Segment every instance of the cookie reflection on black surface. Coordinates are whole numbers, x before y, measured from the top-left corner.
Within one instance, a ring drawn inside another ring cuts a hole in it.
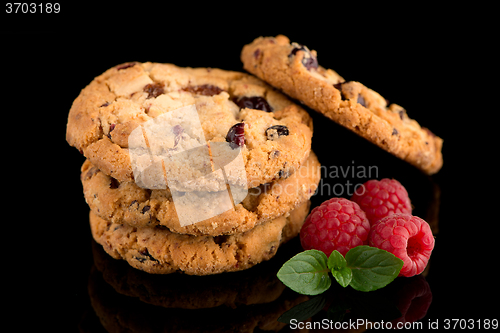
[[[162,276],[152,275],[133,269],[125,263],[108,257],[99,245],[93,242],[93,251],[95,264],[90,274],[88,288],[91,304],[102,326],[110,332],[153,332],[206,331],[223,332],[228,331],[251,332],[255,329],[277,331],[287,325],[276,320],[280,315],[295,305],[307,300],[307,296],[297,294],[286,288],[276,277],[276,273],[286,259],[299,250],[300,245],[296,242],[285,245],[275,258],[245,271],[200,277],[177,274]]]
[[[100,245],[92,240],[92,247],[95,266],[101,272],[104,280],[114,288],[117,292],[127,296],[135,297],[146,303],[166,307],[173,307],[191,309],[216,307],[222,305],[233,307],[244,304],[244,305],[264,303],[272,301],[279,297],[285,287],[275,276],[284,260],[270,260],[245,271],[206,276],[193,276],[182,274],[158,275],[152,275],[133,268],[123,261],[113,259],[106,254]]]

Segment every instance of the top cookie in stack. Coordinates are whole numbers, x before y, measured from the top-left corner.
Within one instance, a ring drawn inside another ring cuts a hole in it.
[[[229,131],[233,125],[244,122],[244,143],[242,150],[248,189],[292,174],[307,158],[310,152],[312,132],[312,121],[307,112],[257,78],[243,73],[206,68],[182,68],[169,64],[147,63],[129,63],[114,67],[97,77],[85,88],[74,102],[69,114],[66,138],[69,144],[80,150],[98,169],[119,181],[133,181],[134,177],[129,151],[129,135],[141,124],[176,109],[195,104],[207,144],[230,141]],[[214,182],[203,183],[191,182],[192,187],[183,190],[196,190],[219,191],[225,188],[225,181],[217,178]],[[186,142],[190,134],[180,129],[177,140]],[[242,179],[233,179],[228,175],[230,183],[240,183]],[[165,149],[174,148],[175,136],[172,145]]]
[[[309,207],[308,200],[316,190],[320,177],[320,164],[311,149],[312,121],[307,112],[258,78],[243,73],[207,68],[183,68],[168,64],[134,62],[113,67],[94,79],[75,100],[69,113],[66,138],[70,144],[80,150],[87,159],[82,167],[81,179],[86,200],[91,209],[90,223],[93,236],[112,257],[125,259],[134,267],[152,273],[171,273],[179,270],[189,274],[202,275],[245,269],[273,256],[279,245],[298,234]]]

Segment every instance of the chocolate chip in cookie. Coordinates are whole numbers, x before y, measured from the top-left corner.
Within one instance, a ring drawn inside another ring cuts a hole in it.
[[[139,251],[138,251],[141,256],[141,257],[136,256],[132,257],[137,260],[142,263],[143,263],[148,260],[158,262],[160,262],[150,254],[147,248],[144,249]]]
[[[343,81],[345,82],[341,82],[334,84],[333,83],[334,88],[335,88],[340,91],[341,99],[342,101],[347,100],[347,99],[343,93],[342,90],[342,85],[348,81]]]
[[[357,99],[357,103],[363,106],[364,107],[366,107],[366,102],[363,96],[359,95],[358,95]]]
[[[282,136],[288,136],[289,134],[289,130],[286,126],[280,125],[276,125],[269,127],[266,131],[266,135],[268,140],[275,140]]]
[[[113,178],[111,178],[109,188],[112,189],[116,189],[118,188],[120,184],[119,181]]]
[[[317,59],[305,45],[303,45],[296,43],[292,43],[293,48],[289,56],[290,57],[295,55],[299,51],[304,51],[305,53],[303,60],[302,58],[302,63],[307,70],[309,70],[312,68],[318,69],[318,63]]]

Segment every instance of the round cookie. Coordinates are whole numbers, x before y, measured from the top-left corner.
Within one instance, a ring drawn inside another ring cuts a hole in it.
[[[130,154],[135,147],[129,147],[130,135],[137,129],[176,110],[195,105],[204,140],[197,137],[199,148],[207,143],[209,151],[215,144],[228,142],[232,149],[240,148],[246,175],[227,173],[227,179],[218,173],[208,180],[202,177],[213,165],[207,157],[196,162],[207,170],[200,170],[189,164],[180,168],[181,178],[191,177],[193,181],[182,183],[177,190],[184,191],[202,190],[209,191],[220,191],[226,188],[226,183],[241,185],[251,188],[293,173],[307,158],[310,150],[312,133],[312,121],[307,112],[260,80],[248,74],[209,68],[181,68],[171,64],[133,62],[113,67],[94,79],[80,94],[73,103],[68,118],[66,137],[69,144],[75,147],[103,172],[120,181],[134,181],[134,172]],[[164,152],[173,151],[183,144],[187,147],[192,147],[195,140],[189,129],[177,125],[172,128],[170,142],[159,148]],[[232,126],[242,123],[237,139],[230,132]],[[146,149],[152,149],[146,137]],[[275,132],[276,126],[286,130]]]
[[[261,224],[246,232],[227,236],[199,236],[176,234],[163,227],[134,227],[122,224],[113,223],[102,219],[90,212],[90,224],[92,234],[97,243],[101,244],[106,252],[116,259],[124,259],[133,267],[150,273],[161,274],[172,273],[179,270],[190,275],[207,275],[247,269],[274,256],[279,246],[297,235],[309,210],[310,200],[291,211],[288,217],[283,216]]]
[[[93,212],[100,217],[118,224],[126,224],[137,227],[161,225],[176,233],[198,235],[209,235],[213,236],[246,232],[261,223],[276,218],[288,212],[301,203],[309,199],[315,192],[321,177],[320,163],[312,150],[307,160],[294,174],[287,178],[279,180],[250,189],[246,198],[232,209],[206,220],[186,226],[181,226],[170,191],[166,190],[145,190],[133,182],[120,182],[101,172],[87,160],[82,167],[81,179],[83,186],[85,199]],[[193,211],[206,211],[215,210],[219,205],[218,200],[213,200],[206,205],[193,207]],[[199,192],[186,192],[186,196],[197,195]],[[215,192],[215,196],[219,193],[224,196],[227,192]]]
[[[346,81],[334,71],[319,66],[315,52],[302,45],[290,42],[288,38],[282,35],[274,37],[260,37],[242,48],[241,58],[245,69],[273,86],[361,136],[387,151],[415,166],[427,174],[434,174],[442,168],[443,161],[441,152],[443,140],[426,128],[422,127],[414,120],[409,118],[404,108],[395,104],[390,104],[379,94],[358,82]]]

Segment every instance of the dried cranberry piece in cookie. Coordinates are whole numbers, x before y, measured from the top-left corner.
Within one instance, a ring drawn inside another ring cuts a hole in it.
[[[244,133],[244,123],[237,123],[230,128],[226,136],[226,141],[230,143],[230,147],[233,149],[244,146],[244,140],[245,142]]]
[[[158,97],[159,95],[164,94],[164,85],[160,83],[155,83],[151,84],[147,84],[143,89],[144,92],[148,93],[147,99],[154,98]]]
[[[206,84],[202,85],[192,86],[190,86],[183,89],[185,91],[187,91],[198,95],[211,96],[217,95],[224,91],[224,90],[214,85]]]
[[[126,69],[132,67],[136,65],[136,62],[129,62],[131,63],[127,63],[120,65],[116,66],[117,71],[118,70],[121,70]]]
[[[305,53],[303,60],[302,58],[302,63],[306,69],[310,70],[312,68],[318,69],[318,63],[317,59],[310,51],[305,45],[303,45],[296,43],[291,43],[294,47],[291,52],[289,56],[290,57],[294,55],[300,50],[304,51]]]
[[[172,132],[173,132],[175,136],[174,143],[174,148],[177,147],[178,144],[181,138],[183,133],[184,133],[184,128],[180,125],[176,125],[172,128]]]
[[[268,112],[272,112],[273,111],[272,107],[268,104],[267,100],[262,97],[258,96],[254,96],[250,97],[246,96],[242,96],[240,97],[236,97],[233,99],[234,103],[238,105],[240,108],[246,108],[260,110]]]

